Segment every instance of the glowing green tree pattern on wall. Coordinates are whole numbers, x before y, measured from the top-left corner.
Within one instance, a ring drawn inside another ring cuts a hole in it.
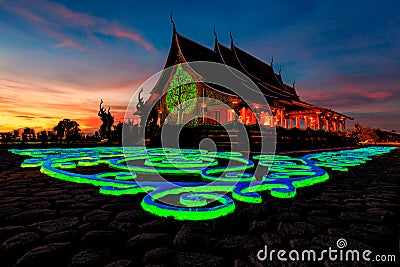
[[[182,124],[182,118],[184,113],[188,113],[194,109],[195,101],[189,101],[197,97],[197,88],[195,83],[193,83],[193,78],[183,68],[180,63],[178,64],[174,75],[169,85],[169,88],[166,97],[166,105],[168,110],[173,114],[177,114],[177,124]]]

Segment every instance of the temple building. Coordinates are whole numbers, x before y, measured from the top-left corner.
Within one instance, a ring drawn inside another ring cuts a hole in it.
[[[225,46],[219,42],[216,33],[214,48],[211,49],[202,45],[179,34],[174,25],[171,44],[164,70],[178,64],[178,68],[173,72],[163,73],[151,93],[149,98],[142,106],[153,107],[150,116],[150,122],[161,127],[165,124],[172,123],[165,118],[177,116],[178,123],[184,115],[171,109],[179,104],[176,95],[182,90],[171,89],[171,84],[176,83],[177,75],[181,78],[189,79],[195,74],[179,69],[179,64],[198,61],[214,62],[227,65],[240,71],[246,75],[255,83],[266,99],[269,106],[268,112],[261,106],[255,105],[256,109],[250,109],[240,97],[218,87],[203,83],[192,84],[183,89],[188,99],[196,97],[203,97],[219,99],[224,102],[227,106],[201,106],[202,110],[198,115],[199,119],[190,122],[195,125],[204,124],[224,124],[237,120],[247,125],[257,124],[269,127],[279,126],[286,128],[292,128],[320,130],[335,132],[344,132],[346,119],[353,119],[345,115],[327,108],[319,107],[305,102],[300,99],[295,87],[295,83],[289,85],[284,82],[280,71],[275,73],[272,62],[268,64],[239,48],[235,45],[232,36],[230,47]]]

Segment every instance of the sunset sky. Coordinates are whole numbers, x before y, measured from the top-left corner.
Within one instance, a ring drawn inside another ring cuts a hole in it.
[[[67,118],[77,120],[84,133],[91,133],[98,129],[101,122],[97,116],[99,102],[102,97],[106,107],[110,106],[116,122],[122,119],[128,103],[138,86],[153,74],[161,70],[165,62],[171,41],[172,31],[169,15],[172,9],[178,32],[212,49],[214,41],[213,28],[215,24],[219,40],[229,46],[229,30],[231,29],[237,46],[269,63],[273,55],[275,71],[281,65],[284,82],[291,84],[296,79],[296,87],[302,100],[355,117],[355,121],[348,124],[350,128],[355,122],[383,129],[400,131],[400,4],[395,1],[255,1],[198,1],[189,4],[185,1],[90,1],[0,0],[0,132],[26,127],[38,129],[52,129],[60,119]]]

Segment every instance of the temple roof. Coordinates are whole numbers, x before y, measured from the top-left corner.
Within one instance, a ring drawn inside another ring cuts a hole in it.
[[[286,84],[283,81],[281,73],[276,74],[272,66],[262,61],[254,56],[239,48],[234,44],[232,38],[230,47],[225,46],[219,42],[217,36],[215,38],[215,44],[213,50],[192,40],[178,33],[174,26],[171,45],[167,60],[164,69],[165,69],[178,63],[177,58],[178,56],[182,57],[185,62],[203,61],[220,63],[241,71],[245,74],[256,84],[267,100],[281,100],[291,105],[296,106],[300,109],[314,109],[327,110],[327,109],[317,107],[305,102],[301,101],[294,87]],[[168,78],[169,73],[163,73],[152,93],[161,93],[162,88]],[[232,91],[221,86],[209,85],[213,88],[228,94],[234,94]],[[329,110],[330,112],[350,118],[342,114]]]
[[[170,46],[177,46],[182,56],[186,62],[203,61],[221,63],[236,69],[244,73],[250,77],[265,95],[266,97],[277,98],[299,99],[295,89],[283,83],[280,75],[275,73],[272,67],[237,47],[232,42],[231,49],[218,42],[217,37],[216,39],[214,49],[211,49],[200,44],[180,34],[174,29],[173,42],[176,42]],[[176,63],[171,61],[166,67],[174,65]]]
[[[200,61],[219,62],[218,58],[217,53],[209,48],[202,45],[183,36],[178,33],[176,33],[176,40],[178,41],[178,45],[183,56],[187,62]]]
[[[237,60],[246,72],[250,76],[258,81],[261,81],[280,89],[283,89],[281,84],[279,84],[277,79],[276,79],[274,71],[272,67],[246,52],[237,47],[232,43],[231,48]]]

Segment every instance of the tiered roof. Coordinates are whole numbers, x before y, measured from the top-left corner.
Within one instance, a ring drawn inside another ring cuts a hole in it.
[[[272,66],[260,60],[252,55],[237,47],[234,43],[231,37],[231,47],[225,46],[219,42],[215,34],[215,44],[213,50],[196,42],[178,33],[174,26],[173,31],[173,36],[167,61],[164,68],[165,69],[176,64],[178,56],[182,57],[185,62],[203,61],[214,62],[227,65],[240,71],[247,75],[259,88],[267,100],[281,102],[289,106],[289,110],[304,110],[308,109],[324,111],[348,118],[348,116],[326,109],[314,106],[301,100],[300,99],[294,87],[284,83],[280,72],[276,74]],[[169,74],[163,73],[159,81],[153,91],[153,93],[161,93],[163,86],[168,78]],[[213,86],[216,89],[228,93],[232,93],[229,91]]]

